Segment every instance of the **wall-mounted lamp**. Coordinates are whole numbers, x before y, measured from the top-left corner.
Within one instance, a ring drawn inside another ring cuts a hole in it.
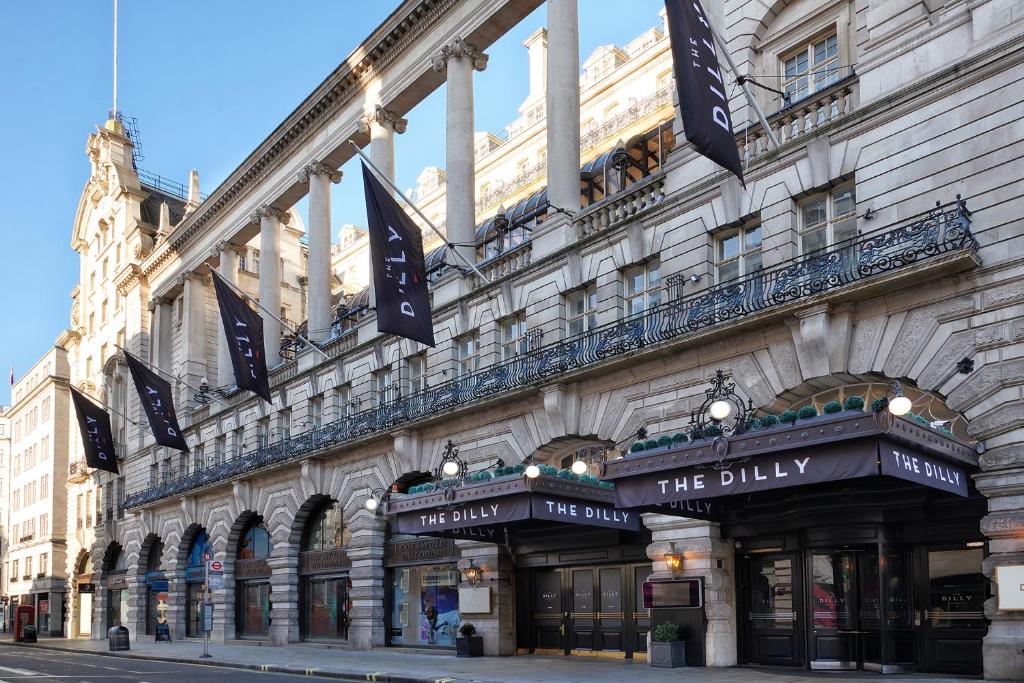
[[[892,380],[887,387],[885,399],[887,400],[885,404],[891,414],[895,416],[903,416],[910,412],[912,405],[911,399],[903,394],[901,383],[897,380]]]
[[[476,565],[473,559],[469,559],[469,564],[463,571],[466,581],[473,586],[477,585],[482,579],[483,569]]]
[[[682,554],[676,550],[674,544],[672,544],[670,552],[665,553],[664,558],[663,558],[668,571],[674,574],[681,571],[683,562]]]
[[[392,492],[391,490],[379,487],[373,489],[370,495],[366,500],[364,505],[367,510],[375,513],[378,509],[381,503],[389,499]]]

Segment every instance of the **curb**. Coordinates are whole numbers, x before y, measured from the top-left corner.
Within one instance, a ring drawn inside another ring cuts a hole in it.
[[[0,646],[5,647],[23,648],[31,650],[45,650],[76,654],[151,661],[256,671],[263,673],[280,673],[299,676],[327,678],[345,681],[392,683],[469,683],[469,679],[458,679],[444,676],[430,677],[418,677],[382,672],[330,671],[313,668],[303,668],[264,664],[249,664],[245,663],[143,654],[127,654],[123,652],[97,651],[77,649],[46,644],[31,644],[0,641]]]

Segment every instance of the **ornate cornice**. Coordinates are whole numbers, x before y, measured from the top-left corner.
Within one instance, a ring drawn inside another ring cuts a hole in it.
[[[442,47],[440,53],[431,58],[431,66],[436,71],[444,71],[450,58],[467,58],[471,60],[475,70],[482,71],[487,67],[488,55],[476,49],[474,45],[465,41],[460,37],[455,37],[452,42]]]
[[[147,273],[156,270],[175,253],[179,253],[219,216],[242,201],[292,153],[324,129],[344,107],[357,97],[363,96],[367,83],[378,78],[381,71],[398,59],[457,4],[456,0],[423,0],[410,6],[406,12],[393,15],[387,25],[380,28],[330,75],[228,178],[197,209],[176,227],[162,249],[147,266]]]
[[[290,220],[290,213],[286,210],[280,209],[271,205],[264,205],[254,210],[250,215],[251,222],[260,223],[263,218],[271,217],[275,218],[281,223],[287,225]]]
[[[367,135],[370,133],[371,125],[375,123],[383,127],[390,128],[394,133],[403,134],[407,128],[407,120],[394,112],[386,109],[382,106],[378,104],[373,112],[367,114],[357,123],[358,131],[362,134]]]
[[[333,183],[337,184],[342,180],[343,173],[327,164],[315,160],[304,166],[297,176],[300,183],[308,183],[310,175],[324,175]]]

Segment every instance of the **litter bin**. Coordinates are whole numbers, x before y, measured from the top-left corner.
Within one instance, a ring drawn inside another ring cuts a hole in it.
[[[125,627],[121,626],[114,626],[108,630],[108,647],[110,651],[123,651],[130,650],[129,630]]]
[[[29,624],[23,627],[22,632],[22,642],[27,643],[37,643],[37,626]]]

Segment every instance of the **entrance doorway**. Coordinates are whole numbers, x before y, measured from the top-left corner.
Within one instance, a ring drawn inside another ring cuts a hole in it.
[[[987,629],[982,609],[987,593],[987,582],[981,572],[982,547],[947,549],[926,546],[906,547],[873,544],[838,548],[812,548],[797,552],[752,553],[740,558],[741,635],[741,660],[751,664],[797,666],[818,669],[862,669],[881,672],[914,671],[975,674],[981,672],[981,643]]]
[[[528,628],[529,650],[534,653],[631,658],[637,653],[646,652],[647,632],[651,629],[647,612],[642,607],[642,585],[651,572],[651,564],[631,564],[629,565],[579,566],[534,569],[529,572],[527,594],[533,596]]]

